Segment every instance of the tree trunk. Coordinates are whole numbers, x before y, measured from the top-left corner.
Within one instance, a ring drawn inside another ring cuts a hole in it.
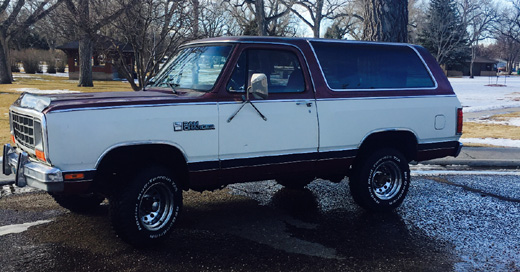
[[[193,19],[193,26],[192,24],[193,33],[194,37],[192,38],[198,39],[199,37],[199,26],[200,8],[200,4],[199,0],[192,0],[192,4],[193,14],[192,13]]]
[[[80,0],[78,4],[78,9],[79,21],[82,27],[81,32],[79,43],[79,64],[80,72],[78,87],[93,87],[92,67],[93,45],[92,36],[90,35],[89,22],[90,13],[89,6],[89,0]]]
[[[470,64],[470,78],[474,78],[473,70],[474,62],[476,58],[476,46],[473,46],[471,49],[472,52]]]
[[[371,41],[398,42],[406,43],[408,34],[407,30],[408,20],[408,0],[364,0],[364,24],[363,39]]]
[[[12,83],[11,68],[9,64],[9,62],[7,50],[8,50],[6,38],[2,36],[1,38],[0,36],[0,84],[10,84]]]
[[[264,1],[262,0],[256,0],[255,3],[255,14],[258,30],[257,28],[257,32],[258,36],[267,36],[266,16],[264,7]]]
[[[85,36],[80,39],[79,44],[79,65],[80,73],[78,87],[93,87],[92,66],[92,62],[91,64],[93,53],[93,43],[91,37]]]
[[[319,38],[320,36],[320,25],[315,25],[312,29],[313,33],[313,37],[315,38]]]
[[[316,10],[314,22],[314,26],[312,27],[314,38],[320,38],[320,34],[321,22],[323,18],[323,14],[324,2],[323,0],[320,0],[316,1]]]

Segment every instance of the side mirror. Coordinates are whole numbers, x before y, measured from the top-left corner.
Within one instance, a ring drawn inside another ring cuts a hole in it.
[[[265,74],[261,73],[256,73],[252,75],[251,80],[251,84],[248,93],[251,93],[257,99],[267,99],[268,95],[268,87],[267,78]]]

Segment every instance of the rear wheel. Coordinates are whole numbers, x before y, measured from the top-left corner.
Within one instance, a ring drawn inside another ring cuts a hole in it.
[[[182,205],[182,191],[174,180],[173,174],[163,168],[151,167],[143,170],[137,174],[131,183],[126,185],[122,190],[113,194],[110,199],[110,215],[113,227],[117,235],[127,242],[138,246],[152,244],[160,241],[168,235],[177,219],[179,215]]]
[[[279,179],[276,179],[277,183],[289,189],[301,189],[312,182],[312,179],[304,178],[283,178]]]
[[[352,174],[350,178],[350,189],[355,202],[365,209],[373,211],[388,211],[397,208],[403,201],[408,191],[410,180],[410,172],[408,163],[404,156],[397,150],[390,148],[386,148],[374,152],[354,165]]]

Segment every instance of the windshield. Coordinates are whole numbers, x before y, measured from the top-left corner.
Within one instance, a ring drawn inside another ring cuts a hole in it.
[[[232,47],[231,45],[224,45],[222,46],[202,46],[185,48],[178,52],[170,62],[166,65],[161,70],[155,78],[154,82],[154,86],[159,87],[171,87],[174,92],[176,88],[183,89],[192,89],[202,91],[208,91],[212,89],[220,73],[226,62]]]

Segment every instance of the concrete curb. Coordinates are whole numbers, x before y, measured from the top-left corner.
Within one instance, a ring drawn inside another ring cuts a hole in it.
[[[418,164],[429,165],[449,166],[452,165],[461,166],[465,166],[477,168],[489,168],[512,169],[520,169],[520,161],[516,160],[505,160],[495,159],[491,160],[479,159],[437,159],[433,160],[421,162]]]

